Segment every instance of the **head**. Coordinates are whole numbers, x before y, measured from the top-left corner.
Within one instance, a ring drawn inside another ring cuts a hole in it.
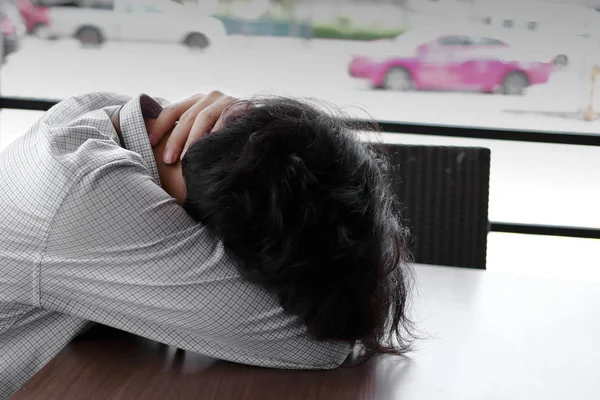
[[[407,270],[407,231],[400,223],[397,205],[388,180],[389,165],[386,159],[375,147],[360,140],[355,129],[343,120],[308,103],[286,98],[274,97],[239,103],[226,113],[213,131],[190,146],[181,163],[186,193],[184,206],[190,215],[213,231],[223,242],[224,248],[236,262],[242,275],[275,294],[286,311],[302,318],[311,334],[321,340],[359,341],[372,350],[396,352],[406,349],[405,333],[409,325],[405,312],[409,292]],[[390,334],[400,339],[394,347],[389,345]]]

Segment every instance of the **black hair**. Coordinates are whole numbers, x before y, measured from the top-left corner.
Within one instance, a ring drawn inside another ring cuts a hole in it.
[[[377,146],[360,140],[356,128],[340,117],[308,102],[284,97],[253,98],[239,103],[226,116],[223,128],[208,134],[190,146],[182,161],[186,192],[185,208],[192,217],[204,224],[222,240],[225,250],[237,263],[240,273],[250,281],[263,286],[277,296],[283,309],[302,318],[311,334],[318,340],[336,340],[361,343],[369,350],[399,354],[409,349],[411,324],[407,314],[407,300],[410,291],[408,233],[401,223],[397,201],[391,189],[389,176],[390,164]]]

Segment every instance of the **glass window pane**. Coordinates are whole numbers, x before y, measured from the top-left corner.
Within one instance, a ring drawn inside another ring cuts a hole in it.
[[[152,6],[145,6],[144,8],[144,12],[153,13],[158,13],[162,12],[157,8]]]
[[[471,38],[470,39],[471,43],[475,45],[488,46],[503,46],[507,45],[506,43],[500,40],[492,38],[486,37],[473,37]]]
[[[464,36],[446,36],[446,37],[439,38],[438,43],[443,46],[451,46],[464,45],[468,45],[469,41],[468,37]]]
[[[371,134],[364,137],[391,143],[460,146],[478,146],[491,149],[490,193],[489,202],[489,217],[490,221],[553,225],[577,226],[595,228],[600,227],[600,213],[596,211],[600,201],[600,149],[596,147],[516,142],[493,140],[484,140],[415,135],[393,134]]]
[[[343,105],[361,103],[377,118],[386,116],[397,121],[455,125],[597,133],[595,115],[600,109],[600,91],[589,94],[595,86],[593,67],[600,63],[600,12],[583,6],[551,3],[542,8],[511,0],[501,2],[479,1],[475,5],[459,2],[448,7],[447,2],[417,2],[409,8],[392,2],[292,2],[288,8],[265,0],[242,1],[182,0],[183,5],[170,0],[36,0],[41,7],[10,14],[15,33],[7,29],[6,40],[19,42],[0,72],[3,95],[60,98],[82,91],[111,90],[132,94],[147,90],[161,96],[184,95],[216,87],[240,94],[266,92],[316,97]],[[392,66],[407,69],[411,85],[398,85]],[[450,48],[443,52],[431,44],[438,38]],[[476,43],[485,48],[467,50],[461,46]],[[134,12],[133,4],[142,5],[141,12]],[[510,21],[511,29],[503,29],[503,21]],[[19,0],[18,4],[29,4],[32,0]],[[25,29],[34,35],[22,35]]]
[[[597,266],[597,257],[600,247],[598,240],[590,239],[556,237],[500,233],[493,232],[488,235],[487,258],[487,268],[489,272],[540,278],[589,282],[600,282],[600,270]]]
[[[216,89],[242,98],[258,94],[279,94],[321,99],[344,108],[352,116],[365,117],[364,109],[373,119],[408,123],[525,130],[599,135],[600,81],[595,78],[600,66],[600,12],[580,4],[515,0],[464,2],[446,1],[376,2],[364,0],[351,1],[183,0],[5,0],[0,15],[5,62],[0,69],[1,95],[58,99],[85,92],[109,91],[133,95],[143,93],[175,100]],[[388,140],[442,144],[481,145],[492,148],[490,219],[500,221],[599,227],[600,150],[596,147],[554,145],[387,134]],[[32,119],[17,117],[21,125],[5,128],[5,119],[23,112],[2,110],[0,147],[25,131]]]

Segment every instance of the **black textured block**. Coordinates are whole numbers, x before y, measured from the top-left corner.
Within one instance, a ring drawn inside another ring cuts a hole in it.
[[[438,146],[404,145],[384,145],[384,150],[389,156],[393,166],[393,186],[398,197],[403,206],[403,219],[410,229],[413,240],[412,250],[415,262],[419,263],[485,269],[486,265],[487,234],[489,230],[488,211],[490,161],[490,150],[485,148]]]

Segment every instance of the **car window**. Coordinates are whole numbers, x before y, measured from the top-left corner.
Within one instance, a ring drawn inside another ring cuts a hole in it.
[[[90,6],[91,8],[96,9],[109,10],[113,10],[114,8],[113,4],[107,3],[92,3]]]
[[[115,0],[74,0],[67,2],[62,2],[55,4],[56,0],[48,0],[50,1],[38,2],[36,3],[43,5],[47,4],[49,6],[55,5],[66,6],[81,8],[88,8],[97,9],[110,10],[114,9]]]
[[[161,11],[157,8],[153,6],[147,5],[142,9],[147,13],[161,13]]]
[[[473,37],[470,39],[473,45],[488,46],[501,46],[506,44],[500,40],[487,37]]]
[[[135,10],[135,5],[131,3],[126,3],[124,4],[123,4],[122,8],[125,13],[133,13],[137,10]]]
[[[438,44],[442,46],[470,45],[469,37],[460,35],[455,35],[453,36],[446,36],[439,39],[438,40]]]

